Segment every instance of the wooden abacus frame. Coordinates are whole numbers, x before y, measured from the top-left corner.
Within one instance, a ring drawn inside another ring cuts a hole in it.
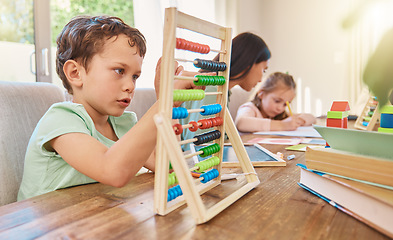
[[[167,8],[165,12],[164,37],[163,44],[163,53],[161,65],[161,76],[159,106],[159,112],[155,117],[155,121],[158,131],[156,154],[156,163],[154,197],[155,212],[160,215],[165,215],[181,206],[187,202],[189,208],[197,224],[203,223],[208,221],[251,190],[257,186],[260,182],[253,167],[227,108],[229,69],[231,57],[231,28],[226,28],[180,12],[175,8]],[[221,163],[214,167],[219,171],[220,175],[216,178],[204,184],[197,185],[191,175],[180,145],[172,127],[173,89],[173,85],[175,77],[174,66],[175,60],[174,56],[176,41],[176,28],[183,28],[221,40],[221,45],[219,61],[227,64],[226,70],[217,74],[226,78],[226,83],[218,88],[217,103],[223,106],[223,110],[216,115],[224,120],[222,125],[216,127],[221,133],[221,137],[213,142],[220,144],[221,148],[220,151],[214,155],[222,159],[223,155],[223,147],[225,135],[225,131],[231,141],[243,172],[247,173],[245,176],[247,183],[225,198],[208,209],[204,205],[200,195],[208,191],[221,183]],[[167,203],[168,190],[169,157],[183,194],[183,195]]]
[[[373,104],[375,100],[374,101],[374,97],[369,97],[369,98],[363,109],[361,114],[357,119],[354,125],[354,127],[361,130],[372,131],[374,128],[377,122],[380,118],[380,113],[378,107],[379,103],[375,104]],[[368,111],[369,113],[370,109],[371,106],[375,106],[375,109],[373,114],[371,117],[370,121],[369,121],[367,126],[364,126],[363,124],[364,118],[368,116]]]

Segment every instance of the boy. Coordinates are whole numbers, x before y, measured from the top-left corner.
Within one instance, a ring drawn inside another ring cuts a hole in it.
[[[73,95],[73,102],[66,102],[54,104],[47,112],[39,122],[30,140],[26,155],[24,173],[18,196],[18,201],[61,188],[94,182],[98,182],[117,187],[121,187],[128,183],[142,166],[154,171],[155,160],[153,152],[155,145],[157,132],[153,118],[158,109],[158,103],[154,104],[138,123],[135,113],[124,112],[133,98],[136,81],[140,75],[143,59],[146,52],[145,38],[138,30],[127,25],[120,18],[103,16],[95,17],[83,17],[73,18],[64,28],[57,39],[57,72],[69,93]],[[191,82],[176,83],[178,88],[189,88],[194,87]],[[156,74],[155,86],[159,86],[159,64]],[[180,66],[176,72],[182,71]]]

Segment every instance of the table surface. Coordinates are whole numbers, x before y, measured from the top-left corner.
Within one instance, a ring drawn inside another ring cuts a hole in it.
[[[350,216],[340,211],[297,185],[300,175],[300,171],[296,164],[305,162],[304,152],[285,151],[283,145],[265,145],[261,145],[273,152],[282,151],[285,157],[290,154],[296,154],[295,159],[287,162],[287,167],[257,167],[256,171],[261,182],[257,187],[241,198],[211,220],[204,224],[196,225],[187,206],[183,206],[165,216],[155,215],[153,207],[154,202],[153,193],[154,174],[148,173],[140,175],[131,180],[124,188],[116,188],[104,185],[100,183],[84,185],[56,191],[22,201],[0,207],[0,239],[31,239],[35,238],[54,239],[211,239],[365,239],[389,239],[388,237]],[[203,200],[206,206],[212,205],[222,198],[223,193],[234,190],[242,179],[224,181],[218,186],[203,195]],[[242,135],[242,139],[246,141],[257,136],[250,134]],[[241,172],[238,168],[223,169],[228,172]]]

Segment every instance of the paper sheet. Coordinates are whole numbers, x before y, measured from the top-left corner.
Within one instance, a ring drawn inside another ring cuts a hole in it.
[[[321,136],[312,126],[308,126],[306,127],[299,127],[297,130],[293,131],[274,131],[260,132],[256,132],[253,134],[266,135],[272,135],[283,136],[302,137],[321,137]]]
[[[288,145],[295,145],[299,144],[302,140],[301,138],[256,138],[249,140],[248,143],[256,143],[269,144]]]

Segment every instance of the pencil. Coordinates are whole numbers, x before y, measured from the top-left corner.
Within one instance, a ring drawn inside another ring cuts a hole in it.
[[[288,101],[286,101],[286,104],[288,108],[290,115],[291,117],[293,114],[291,108]]]

